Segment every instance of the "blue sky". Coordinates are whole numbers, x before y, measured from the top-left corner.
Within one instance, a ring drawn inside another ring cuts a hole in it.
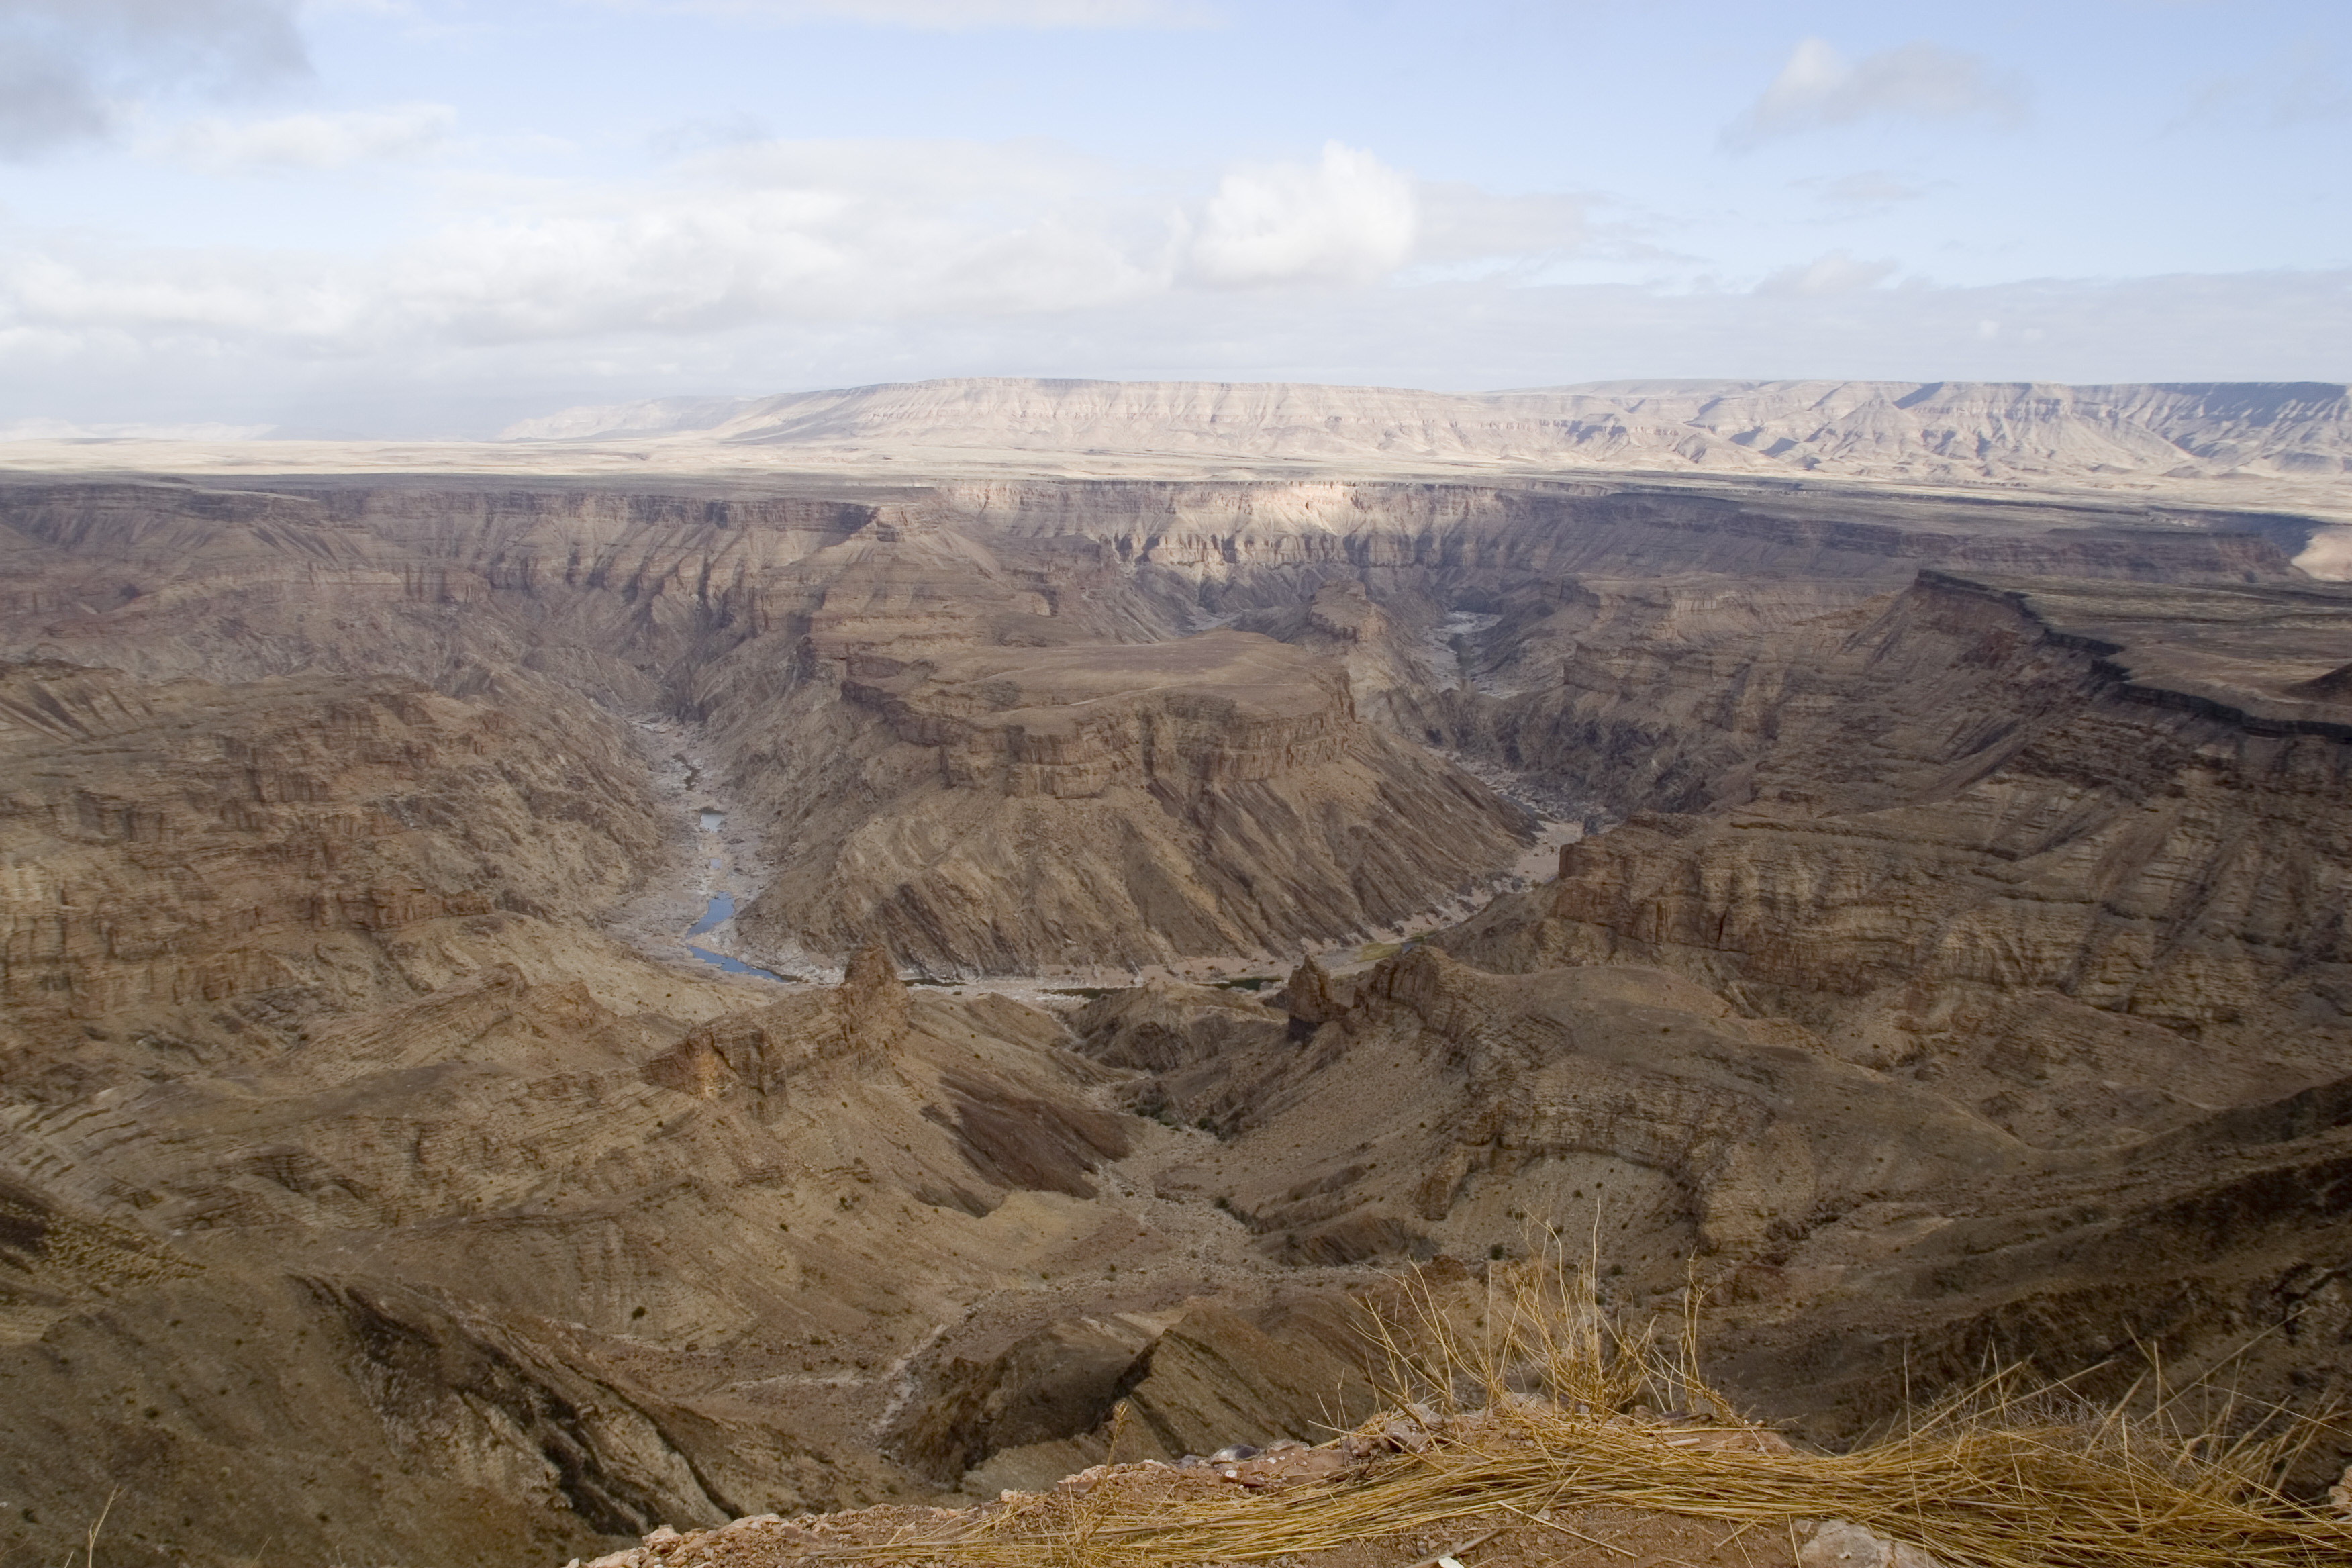
[[[2187,380],[2352,378],[2352,7],[2336,0],[2049,0],[1938,8],[1855,4],[1120,0],[0,0],[0,433],[203,425],[361,434],[476,434],[568,404],[978,374],[1322,380],[1466,389],[1670,376]]]

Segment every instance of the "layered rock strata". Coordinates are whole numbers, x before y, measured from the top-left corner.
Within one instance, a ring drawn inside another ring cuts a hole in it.
[[[2285,695],[2352,646],[2352,599],[2299,590],[2007,588],[1936,576],[1870,612],[1829,618],[1812,631],[1816,658],[1748,670],[1683,710],[1699,721],[1660,728],[1644,756],[1627,746],[1594,768],[1658,773],[1661,754],[1707,763],[1715,812],[1647,816],[1565,851],[1556,886],[1502,904],[1446,944],[1493,967],[1587,962],[1653,963],[1689,974],[1747,1009],[1802,1020],[1844,1057],[1937,1084],[2034,1142],[2104,1142],[2146,1135],[2212,1106],[2289,1091],[2315,1080],[2352,1042],[2339,1011],[2352,957],[2343,947],[2352,852],[2339,808],[2352,713]],[[1520,705],[1570,735],[1606,731],[1612,697],[1589,682]]]
[[[40,1104],[16,1095],[0,1134],[0,1463],[15,1479],[10,1533],[32,1538],[110,1474],[140,1476],[111,1518],[119,1558],[249,1556],[268,1541],[318,1555],[389,1542],[421,1562],[594,1554],[598,1537],[924,1491],[927,1482],[879,1456],[868,1433],[902,1392],[895,1367],[940,1327],[1100,1228],[1094,1173],[1151,1126],[1094,1104],[1092,1068],[1051,1048],[1059,1026],[1009,1002],[909,994],[878,950],[861,954],[842,987],[788,991],[658,969],[611,948],[499,965],[401,1005],[312,1023],[302,1037],[249,1040],[233,1072],[91,1038],[78,1093]],[[1161,1248],[1130,1222],[1109,1253],[1134,1267]]]
[[[1160,963],[1192,953],[1258,951],[1384,924],[1508,862],[1528,818],[1476,783],[1356,717],[1344,669],[1265,637],[1222,630],[1168,643],[1000,648],[908,660],[859,649],[837,665],[837,702],[818,678],[793,705],[817,721],[795,723],[764,748],[776,772],[746,780],[753,798],[775,812],[778,875],[738,921],[751,940],[833,951],[869,931],[934,970],[1034,970],[1043,965]]]
[[[577,925],[592,919],[654,861],[659,849],[636,754],[582,705],[540,705],[527,718],[493,701],[457,700],[400,679],[289,678],[227,687],[189,679],[142,682],[116,670],[50,662],[0,666],[0,850],[9,868],[0,928],[0,986],[12,1047],[32,1051],[57,1032],[131,1018],[157,1026],[249,1005],[286,1016],[402,996],[446,972],[408,947],[411,932],[465,917]],[[237,1029],[220,1047],[236,1055]]]
[[[2069,1374],[2146,1336],[2199,1365],[2280,1324],[2242,1363],[2263,1398],[2335,1375],[2344,1103],[2343,598],[2287,564],[2305,524],[2105,506],[1626,484],[1049,483],[942,486],[254,481],[37,485],[0,491],[0,834],[9,874],[0,1131],[0,1455],[38,1532],[94,1513],[121,1473],[153,1479],[115,1518],[124,1555],[562,1559],[650,1524],[1013,1484],[1097,1460],[1112,1405],[1155,1450],[1313,1432],[1320,1390],[1349,1387],[1342,1295],[1379,1269],[1581,1241],[1620,1305],[1674,1300],[1694,1252],[1717,1304],[1705,1329],[1749,1394],[1832,1435],[1883,1415],[1908,1364],[1926,1384],[2014,1348]],[[1280,994],[1158,984],[1105,995],[1064,1020],[948,984],[902,985],[876,936],[936,979],[957,972],[1255,952],[1260,973],[1510,863],[1526,818],[1419,740],[1600,827],[1549,883],[1374,965],[1300,964]],[[683,866],[707,804],[777,873],[730,934],[846,965],[841,987],[789,986],[649,959],[604,933],[604,910]],[[694,749],[694,795],[656,799],[640,716]]]
[[[2176,384],[2073,386],[2048,384],[1681,381],[1618,383],[1488,394],[1450,395],[1407,389],[1300,384],[961,378],[742,399],[690,398],[572,410],[511,426],[508,439],[644,441],[793,449],[1013,451],[1351,459],[1356,463],[1516,461],[2018,481],[2129,475],[2179,479],[2217,474],[2342,475],[2352,457],[2352,408],[2346,386],[2331,384]]]

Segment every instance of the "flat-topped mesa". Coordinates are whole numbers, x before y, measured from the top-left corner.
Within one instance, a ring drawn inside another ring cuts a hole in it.
[[[666,447],[782,447],[797,462],[890,454],[899,468],[950,457],[969,472],[1021,453],[1084,454],[1090,467],[1141,459],[1164,472],[1188,464],[1263,460],[1409,471],[1420,464],[1535,464],[1550,472],[1589,465],[1783,475],[1870,475],[1947,483],[2122,477],[2137,479],[2342,474],[2352,442],[2352,400],[2341,384],[2278,383],[2072,385],[2044,383],[1803,381],[1622,382],[1481,394],[1289,383],[1105,382],[973,376],[732,400],[686,399],[572,410],[511,426],[509,438],[537,441],[624,437],[641,441],[640,459]]]
[[[1358,727],[1347,674],[1336,663],[1255,634],[1219,630],[1171,643],[976,650],[933,664],[843,681],[844,700],[881,715],[899,742],[939,749],[942,777],[953,786],[1069,799],[1098,796],[1116,782],[1171,784],[1187,793],[1203,786],[1265,781],[1340,759]]]

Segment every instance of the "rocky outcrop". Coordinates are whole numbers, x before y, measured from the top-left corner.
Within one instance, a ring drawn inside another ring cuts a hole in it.
[[[877,714],[898,742],[935,749],[943,780],[952,787],[1066,800],[1099,797],[1124,774],[1147,788],[1163,782],[1179,790],[1269,783],[1299,770],[1341,760],[1356,723],[1348,684],[1341,671],[1244,634],[1213,632],[1172,643],[1097,646],[968,654],[951,662],[926,659],[920,671],[884,672],[879,656],[856,660],[871,675],[842,681],[843,700]]]
[[[1425,946],[1377,965],[1355,984],[1352,1000],[1302,1047],[1279,1046],[1219,1062],[1225,1076],[1248,1086],[1254,1110],[1218,1164],[1249,1173],[1229,1189],[1233,1206],[1276,1255],[1325,1263],[1444,1250],[1459,1258],[1538,1245],[1519,1222],[1532,1214],[1566,1235],[1640,1223],[1651,1243],[1676,1231],[1707,1252],[1744,1253],[1865,1191],[1895,1194],[2005,1169],[2026,1154],[2022,1145],[1928,1090],[1896,1083],[1806,1048],[1787,1030],[1741,1019],[1701,988],[1655,970],[1588,966],[1514,977],[1480,973]],[[1179,1189],[1208,1174],[1198,1167],[1162,1178]]]
[[[907,990],[887,947],[878,942],[869,942],[852,953],[842,983],[827,1000],[836,1020],[842,1050],[877,1053],[887,1051],[904,1035],[908,1024],[909,1005]]]
[[[1261,1447],[1286,1438],[1312,1442],[1365,1419],[1376,1405],[1367,1302],[1337,1294],[1307,1293],[1243,1310],[1198,1300],[1156,1318],[1126,1315],[1056,1321],[1022,1338],[985,1362],[953,1356],[920,1371],[903,1424],[887,1437],[895,1452],[945,1483],[992,1460],[982,1476],[1020,1464],[1024,1447],[1043,1460],[1104,1456],[1115,1432],[1119,1458],[1172,1460],[1239,1444]]]
[[[2309,1259],[2331,1255],[2346,1225],[2347,1096],[2340,1081],[2198,1119],[2126,1146],[2038,1148],[2008,1134],[1930,1080],[1839,1061],[1822,1037],[1784,1022],[1747,1017],[1689,980],[1658,970],[1588,964],[1508,976],[1478,972],[1428,948],[1376,965],[1355,989],[1355,1000],[1303,1047],[1271,1047],[1219,1064],[1251,1090],[1257,1115],[1213,1154],[1162,1175],[1167,1191],[1213,1194],[1244,1220],[1270,1256],[1301,1264],[1564,1250],[1598,1265],[1606,1295],[1625,1301],[1675,1300],[1691,1258],[1715,1306],[1706,1326],[1708,1363],[1746,1399],[1832,1441],[1886,1419],[1924,1391],[1970,1387],[1989,1356],[2083,1380],[2097,1397],[2123,1397],[2154,1344],[2170,1367],[2228,1362],[2236,1375],[2287,1397],[2333,1358],[2343,1304]],[[2334,1475],[2332,1449],[2303,1467],[2303,1483]],[[2055,1075],[2039,1092],[2063,1102],[2082,1089]],[[2283,1321],[2299,1330],[2246,1343],[2259,1325]]]
[[[1129,1397],[1142,1438],[1171,1460],[1187,1454],[1209,1455],[1232,1443],[1261,1447],[1284,1438],[1315,1443],[1367,1418],[1377,1405],[1360,1303],[1325,1298],[1298,1300],[1251,1318],[1217,1305],[1196,1305],[1160,1337]]]
[[[1338,1016],[1342,1009],[1335,996],[1330,975],[1312,954],[1304,957],[1289,977],[1280,998],[1285,1010],[1297,1025],[1304,1026],[1308,1032]]]
[[[77,1052],[81,1090],[43,1107],[12,1074],[0,1195],[0,1373],[28,1397],[0,1402],[0,1460],[41,1513],[82,1483],[90,1454],[142,1464],[149,1480],[117,1522],[194,1551],[260,1546],[246,1522],[329,1549],[373,1531],[435,1562],[532,1547],[590,1556],[598,1538],[766,1510],[828,1507],[926,1484],[877,1454],[868,1435],[898,1391],[893,1366],[1010,1268],[1055,1268],[1055,1253],[1100,1226],[1080,1198],[1088,1171],[1129,1148],[1135,1119],[1098,1108],[1097,1069],[1058,1051],[1055,1020],[1003,1001],[909,994],[874,952],[835,990],[774,992],[664,968],[608,946],[576,954],[525,952],[531,969],[573,963],[589,976],[532,978],[512,963],[398,1006],[310,1021],[308,1037],[247,1040],[233,1072],[152,1071],[153,1047],[117,1037],[111,1014]],[[107,1378],[108,1403],[66,1396],[89,1368]],[[197,1490],[236,1503],[183,1525]]]
[[[1283,1019],[1254,994],[1154,979],[1138,987],[1112,991],[1090,1002],[1071,1017],[1072,1029],[1081,1049],[1109,1066],[1163,1073],[1207,1062],[1270,1038],[1268,1031],[1280,1031]]]
[[[1302,603],[1288,595],[1274,605],[1232,613],[1236,629],[1257,632],[1330,658],[1345,669],[1353,703],[1361,716],[1407,735],[1419,735],[1428,728],[1432,695],[1451,683],[1439,671],[1452,656],[1441,647],[1436,606],[1415,596],[1397,596],[1385,605],[1373,601],[1365,583],[1354,576],[1333,576],[1314,583],[1312,596]]]
[[[1121,1101],[1145,1116],[1228,1136],[1255,1120],[1266,1077],[1279,1070],[1286,1041],[1297,1038],[1297,1026],[1248,993],[1154,980],[1139,987],[1111,993],[1082,1008],[1071,1020],[1076,1048],[1107,1067],[1131,1074],[1120,1089]]]
[[[1146,1373],[1156,1336],[1134,1321],[1111,1317],[1055,1322],[1023,1338],[984,1363],[955,1356],[926,1373],[919,1394],[908,1402],[903,1426],[886,1436],[886,1442],[909,1464],[942,1484],[951,1485],[990,1456],[1002,1450],[1076,1437],[1093,1432],[1109,1418],[1117,1403]]]
[[[596,1534],[639,1535],[659,1523],[721,1523],[742,1510],[714,1488],[671,1427],[692,1415],[638,1390],[603,1378],[491,1323],[467,1321],[428,1294],[388,1284],[303,1280],[348,1361],[351,1372],[408,1462],[429,1466],[457,1484],[509,1492],[572,1514]]]

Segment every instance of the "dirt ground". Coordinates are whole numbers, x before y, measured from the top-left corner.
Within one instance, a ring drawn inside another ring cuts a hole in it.
[[[1071,1510],[1067,1531],[1046,1540],[1023,1527],[992,1541],[990,1526],[1005,1527],[1034,1500],[1014,1493],[973,1510],[891,1506],[786,1521],[771,1516],[742,1520],[717,1531],[649,1536],[646,1546],[598,1560],[588,1568],[783,1568],[867,1561],[905,1568],[960,1568],[1024,1560],[1075,1567],[1121,1561],[1108,1516],[1179,1521],[1199,1506],[1228,1500],[1234,1486],[1207,1468],[1131,1464],[1108,1469],[1086,1500],[1099,1507]],[[1736,1522],[1622,1509],[1559,1510],[1530,1513],[1499,1507],[1334,1547],[1255,1560],[1280,1568],[1431,1568],[1448,1556],[1468,1568],[1815,1568],[1801,1553],[1818,1528],[1814,1521],[1775,1518]],[[1262,1493],[1269,1508],[1279,1506],[1280,1488]],[[1086,1539],[1089,1517],[1103,1534]],[[958,1551],[957,1539],[970,1540],[977,1550]],[[1224,1568],[1212,1558],[1202,1568]]]

